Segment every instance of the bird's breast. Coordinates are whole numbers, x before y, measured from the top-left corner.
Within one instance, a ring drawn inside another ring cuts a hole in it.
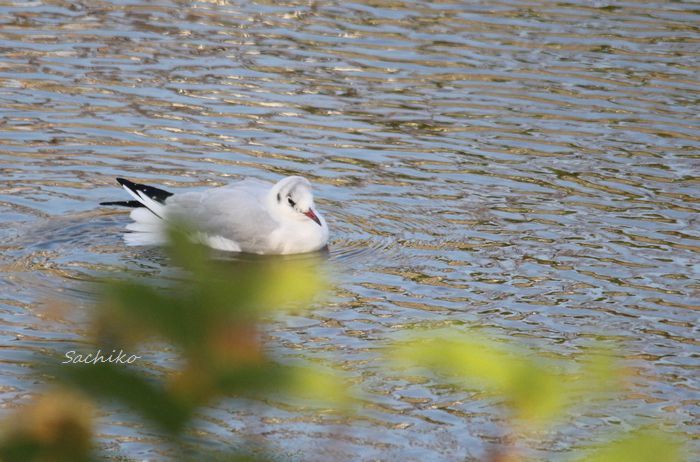
[[[293,223],[279,228],[271,233],[269,243],[271,248],[275,249],[277,253],[284,254],[303,253],[315,251],[322,248],[326,245],[328,238],[328,229],[324,222],[321,226],[309,220],[309,224],[303,223]]]

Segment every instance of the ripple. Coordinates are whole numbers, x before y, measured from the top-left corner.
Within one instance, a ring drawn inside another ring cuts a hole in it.
[[[341,262],[348,266],[356,264],[375,265],[379,263],[386,264],[390,264],[391,261],[398,253],[396,242],[388,238],[383,239],[349,240],[336,239],[332,241],[329,252],[330,259],[336,261]]]

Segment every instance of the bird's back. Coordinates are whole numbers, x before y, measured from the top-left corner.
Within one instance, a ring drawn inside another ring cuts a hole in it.
[[[221,187],[176,194],[166,200],[166,211],[168,218],[186,221],[197,230],[204,239],[223,239],[235,243],[241,251],[255,253],[268,253],[268,237],[279,225],[267,211],[266,200],[271,184],[260,180],[248,179]]]

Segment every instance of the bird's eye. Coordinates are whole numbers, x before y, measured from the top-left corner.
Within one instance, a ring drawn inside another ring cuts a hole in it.
[[[289,202],[290,206],[295,207],[296,204],[295,201],[292,200],[291,197],[288,197],[288,204]]]

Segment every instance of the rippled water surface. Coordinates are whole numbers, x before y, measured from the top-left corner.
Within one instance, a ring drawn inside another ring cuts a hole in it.
[[[98,207],[99,201],[125,198],[113,178],[123,176],[175,191],[222,184],[246,176],[275,180],[286,174],[302,174],[314,182],[317,202],[331,226],[330,258],[340,267],[341,283],[329,302],[304,315],[280,321],[274,331],[280,350],[299,357],[341,360],[350,378],[369,392],[370,414],[352,427],[326,424],[325,418],[271,405],[252,413],[224,403],[211,410],[203,429],[223,445],[234,442],[240,429],[260,434],[281,453],[302,460],[474,460],[501,441],[502,431],[491,403],[426,385],[391,379],[371,359],[394,334],[419,323],[480,326],[567,355],[597,336],[623,339],[638,376],[634,389],[605,413],[583,417],[538,449],[551,456],[609,432],[656,419],[691,437],[699,433],[698,332],[700,254],[700,92],[700,8],[693,2],[410,2],[394,1],[318,2],[152,1],[0,1],[0,400],[10,408],[25,399],[35,380],[29,362],[37,352],[80,338],[80,322],[46,314],[55,299],[88,311],[92,300],[82,283],[92,275],[126,266],[158,274],[164,263],[157,250],[125,248],[120,235],[129,218],[122,212]],[[149,436],[117,414],[104,420],[104,441],[130,458],[159,460]]]

